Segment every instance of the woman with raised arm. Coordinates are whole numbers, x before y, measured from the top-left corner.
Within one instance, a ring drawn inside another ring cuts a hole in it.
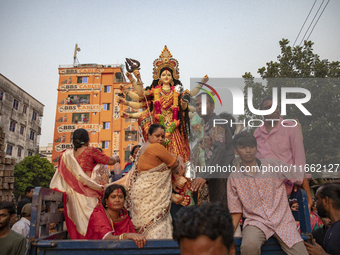
[[[181,162],[181,158],[176,156],[171,153],[164,147],[165,131],[163,126],[159,124],[152,124],[149,129],[147,142],[141,147],[134,165],[121,183],[125,181],[125,187],[127,191],[127,208],[130,212],[131,219],[137,233],[141,234],[148,239],[172,239],[172,229],[170,212],[172,192],[172,184],[171,175],[183,171]]]
[[[89,135],[86,129],[76,129],[73,134],[73,149],[68,149],[62,152],[59,159],[58,168],[50,184],[50,188],[64,193],[64,208],[65,220],[69,234],[72,239],[84,239],[88,230],[88,223],[91,215],[94,209],[103,196],[104,192],[104,186],[99,184],[94,180],[91,177],[94,167],[98,164],[113,165],[117,162],[120,162],[119,157],[109,157],[95,148],[89,146]]]

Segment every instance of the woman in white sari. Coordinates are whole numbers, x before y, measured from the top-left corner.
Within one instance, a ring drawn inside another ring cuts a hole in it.
[[[163,146],[164,142],[165,132],[164,128],[159,124],[152,124],[149,129],[148,136],[148,141],[143,145],[139,151],[136,162],[131,170],[125,178],[125,185],[128,191],[127,202],[127,208],[130,212],[131,219],[137,233],[144,235],[148,239],[172,239],[172,221],[170,213],[172,188],[172,184],[171,179],[172,173],[176,173],[181,169],[181,165],[177,157],[172,154]]]

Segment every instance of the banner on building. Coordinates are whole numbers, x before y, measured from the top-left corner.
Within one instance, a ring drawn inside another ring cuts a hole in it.
[[[61,92],[66,92],[71,90],[74,91],[101,91],[101,88],[104,86],[100,84],[65,84],[59,87]]]
[[[97,104],[95,105],[64,105],[58,108],[59,113],[72,112],[100,112],[103,107],[102,105]]]
[[[72,124],[70,125],[62,125],[58,127],[57,126],[58,132],[58,133],[73,132],[77,129],[81,129],[79,128],[85,129],[89,132],[100,132],[102,125],[98,124]]]

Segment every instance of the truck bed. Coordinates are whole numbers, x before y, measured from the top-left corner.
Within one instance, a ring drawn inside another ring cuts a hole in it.
[[[180,250],[177,242],[173,240],[148,240],[146,245],[140,249],[135,245],[134,241],[128,240],[71,240],[67,239],[67,231],[62,231],[63,219],[63,213],[57,212],[57,204],[63,200],[63,194],[59,192],[44,188],[38,187],[34,191],[32,205],[30,239],[29,249],[26,254],[29,255],[72,255],[113,254],[130,255],[134,254],[138,255],[145,254],[180,254]],[[303,240],[311,240],[311,231],[309,215],[306,196],[304,191],[298,191],[294,196],[298,199],[299,207],[298,215],[293,215],[299,218],[302,235]],[[278,243],[275,238],[271,238],[263,245],[261,254],[268,255],[285,254]],[[42,201],[48,201],[52,203],[50,213],[40,214]],[[57,223],[58,232],[50,235],[48,227],[50,223]],[[236,254],[240,254],[240,247],[242,240],[241,238],[235,238]]]

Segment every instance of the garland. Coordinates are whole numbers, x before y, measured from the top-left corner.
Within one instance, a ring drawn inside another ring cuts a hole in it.
[[[155,113],[154,115],[155,119],[159,120],[159,124],[163,126],[165,130],[166,136],[167,137],[171,135],[178,126],[179,126],[180,122],[178,119],[178,113],[179,109],[178,104],[178,100],[180,93],[174,91],[174,87],[172,85],[171,89],[173,92],[173,104],[171,107],[173,114],[173,123],[172,121],[169,128],[167,128],[165,124],[163,116],[161,113],[160,95],[162,88],[160,85],[153,89],[154,95],[154,99]],[[166,138],[164,144],[166,146],[172,141],[167,138]]]

